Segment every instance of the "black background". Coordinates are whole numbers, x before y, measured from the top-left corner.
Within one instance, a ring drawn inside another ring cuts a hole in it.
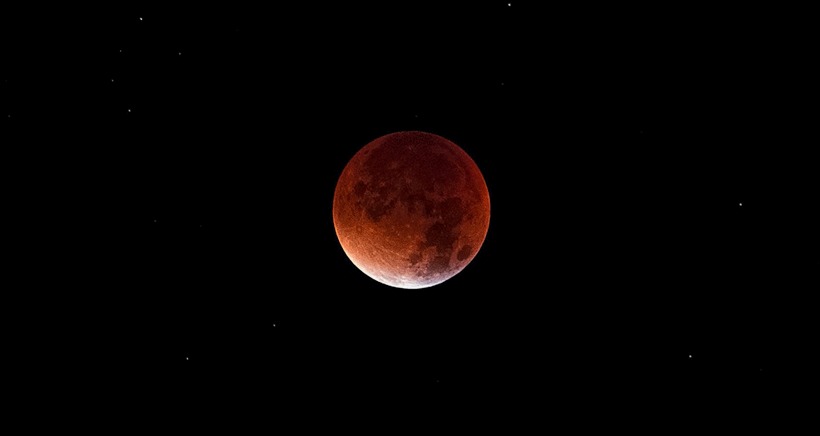
[[[765,417],[781,388],[799,386],[816,361],[805,348],[818,269],[816,138],[802,131],[809,121],[808,59],[800,47],[808,33],[797,12],[632,6],[561,7],[501,2],[459,5],[419,2],[323,5],[294,2],[288,4],[170,7],[6,14],[2,94],[5,166],[10,196],[24,205],[11,212],[34,231],[10,230],[28,241],[15,258],[29,277],[16,306],[34,314],[18,335],[43,328],[39,341],[19,340],[39,357],[30,359],[69,397],[101,384],[98,398],[114,398],[196,424],[191,411],[237,409],[275,415],[283,403],[313,413],[360,410],[357,399],[452,422],[499,424],[563,420],[581,423],[645,422],[668,413],[694,417],[735,408]],[[382,286],[355,269],[335,238],[330,209],[336,180],[349,157],[374,138],[398,130],[425,130],[455,141],[478,162],[490,190],[492,214],[487,240],[472,263],[461,274],[434,288],[410,291]]]

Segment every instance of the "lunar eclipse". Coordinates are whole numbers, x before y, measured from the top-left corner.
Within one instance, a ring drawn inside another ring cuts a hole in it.
[[[333,220],[336,233],[343,250],[354,265],[372,279],[389,286],[408,289],[426,288],[442,283],[459,273],[473,260],[483,243],[489,227],[490,211],[489,193],[484,178],[474,160],[456,144],[438,135],[417,131],[395,132],[378,138],[361,148],[344,167],[336,186],[333,203]]]

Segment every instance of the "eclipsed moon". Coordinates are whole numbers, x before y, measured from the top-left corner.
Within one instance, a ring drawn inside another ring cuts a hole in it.
[[[483,243],[489,227],[490,205],[488,189],[479,168],[469,155],[457,145],[441,136],[419,131],[408,131],[389,134],[373,140],[356,153],[344,168],[336,186],[333,204],[333,217],[336,234],[345,253],[356,267],[376,281],[394,287],[411,289],[430,287],[448,280],[463,270],[476,255]]]

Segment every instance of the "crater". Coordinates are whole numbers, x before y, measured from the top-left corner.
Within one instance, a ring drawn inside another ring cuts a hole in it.
[[[418,252],[414,252],[410,254],[408,259],[411,265],[411,266],[415,266],[417,264],[421,261],[422,257],[421,253]]]
[[[443,222],[446,226],[453,227],[460,223],[464,217],[465,213],[465,209],[462,205],[462,200],[457,197],[451,197],[437,204],[437,208],[442,217]]]
[[[472,246],[468,244],[465,244],[458,252],[456,257],[459,261],[463,261],[467,259],[472,253]]]
[[[359,198],[360,198],[364,195],[367,190],[367,185],[366,183],[362,181],[358,181],[354,186],[353,191],[355,195]]]
[[[450,268],[448,256],[438,254],[429,262],[426,275],[435,274],[439,274],[447,272]]]
[[[457,239],[457,238],[453,233],[451,228],[440,222],[438,222],[431,225],[425,232],[426,246],[431,246],[436,248],[440,253],[449,252],[451,248]]]
[[[371,196],[364,201],[365,205],[365,210],[368,216],[372,221],[377,222],[385,215],[389,213],[396,203],[395,199],[389,200],[384,199],[378,196]]]

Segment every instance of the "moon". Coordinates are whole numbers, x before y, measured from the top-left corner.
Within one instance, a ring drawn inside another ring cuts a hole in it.
[[[382,136],[367,144],[354,155],[344,168],[337,182],[333,202],[333,220],[337,237],[346,255],[358,269],[371,278],[388,286],[407,289],[427,288],[442,283],[462,271],[474,258],[483,244],[489,227],[490,213],[489,192],[481,171],[471,157],[453,142],[435,134],[418,131],[401,131]]]

